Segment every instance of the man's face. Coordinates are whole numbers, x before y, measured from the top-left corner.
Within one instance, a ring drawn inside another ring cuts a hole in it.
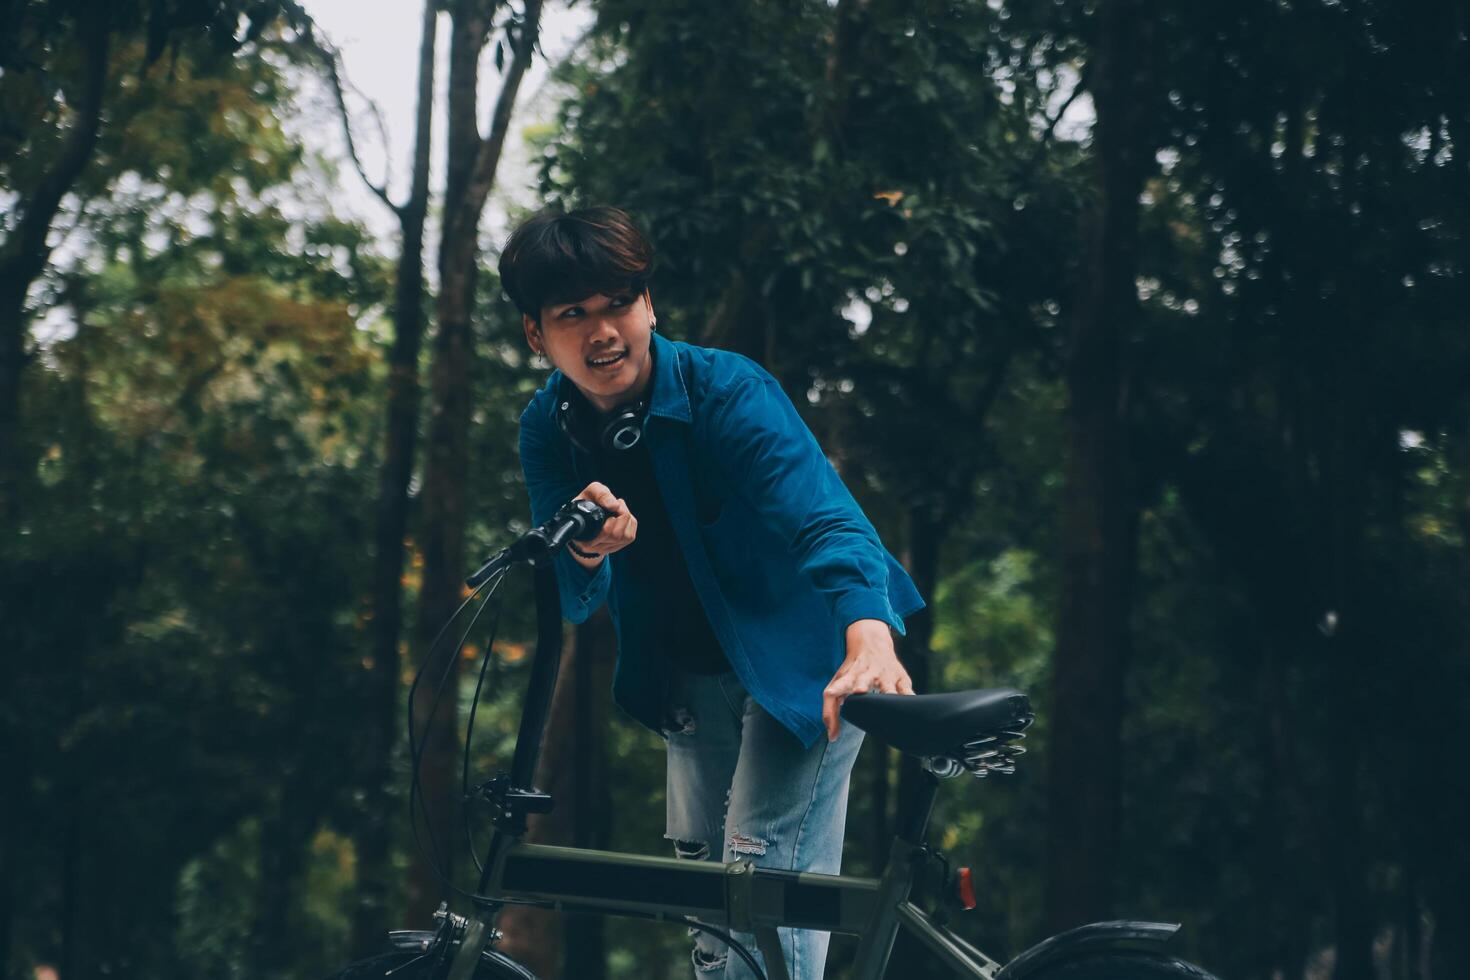
[[[547,356],[556,368],[560,369],[596,408],[605,412],[641,396],[646,390],[653,370],[649,346],[654,313],[647,290],[642,293],[597,294],[574,303],[543,306],[539,325],[529,316],[523,317],[524,331],[532,349]]]

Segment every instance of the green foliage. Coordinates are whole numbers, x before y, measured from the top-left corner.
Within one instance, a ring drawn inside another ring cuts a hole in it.
[[[1140,516],[1124,743],[1119,914],[1184,920],[1181,952],[1232,978],[1299,977],[1337,951],[1342,904],[1360,902],[1386,976],[1465,972],[1466,778],[1467,731],[1470,474],[1465,316],[1469,229],[1464,35],[1447,5],[1259,3],[1159,10],[1136,149],[1153,162],[1140,200],[1138,314],[1126,332],[1132,498]],[[71,231],[32,292],[36,359],[27,370],[22,437],[35,450],[35,476],[0,559],[0,644],[11,667],[0,723],[14,762],[4,820],[14,974],[44,962],[133,976],[316,976],[344,958],[354,881],[355,745],[366,676],[360,631],[386,388],[378,322],[393,284],[373,241],[323,200],[321,164],[288,134],[293,90],[283,56],[246,39],[277,5],[181,4],[110,4],[110,91],[100,143],[63,213]],[[758,356],[790,390],[889,544],[931,579],[932,627],[904,655],[928,659],[931,689],[1013,685],[1031,692],[1040,716],[1015,779],[948,783],[936,811],[937,843],[976,870],[982,904],[960,928],[995,956],[1040,939],[1051,657],[1061,611],[1066,329],[1081,275],[1079,225],[1099,200],[1090,138],[1052,126],[1077,82],[1089,86],[1096,3],[604,3],[586,45],[558,73],[566,94],[556,124],[530,130],[548,203],[615,202],[635,212],[660,247],[654,295],[662,330]],[[0,193],[7,204],[32,195],[77,124],[86,3],[28,3],[0,42]],[[514,427],[542,373],[526,357],[515,315],[486,274],[475,332],[468,553],[485,556],[526,525]],[[612,847],[664,854],[662,745],[623,720],[611,729]],[[480,774],[506,765],[533,626],[525,579],[509,583],[473,751]],[[610,933],[610,976],[682,975],[687,937],[666,925],[635,923]],[[877,788],[898,766],[870,744],[852,793],[847,868],[876,873]],[[470,639],[467,668],[488,657],[488,612]]]
[[[332,217],[301,182],[305,159],[277,121],[293,96],[276,67],[256,56],[203,75],[181,56],[165,80],[159,64],[126,86],[117,127],[84,193],[95,196],[73,236],[74,248],[48,272],[48,322],[60,326],[28,377],[30,438],[43,448],[37,475],[45,492],[28,501],[21,535],[4,556],[4,643],[18,667],[6,702],[5,729],[19,733],[21,798],[11,817],[27,856],[14,870],[16,889],[31,897],[13,927],[16,963],[59,961],[80,971],[165,976],[188,963],[202,975],[250,975],[283,958],[323,971],[346,951],[341,846],[320,831],[346,816],[352,715],[360,670],[357,625],[379,426],[380,371],[371,338],[357,323],[384,302],[382,266],[361,229]],[[297,914],[319,930],[279,928]]]
[[[1454,909],[1403,883],[1439,878],[1401,842],[1424,839],[1425,821],[1365,778],[1344,790],[1343,766],[1384,772],[1432,736],[1460,744],[1439,719],[1467,694],[1442,624],[1462,600],[1465,493],[1452,461],[1464,436],[1464,173],[1450,164],[1466,107],[1442,67],[1466,43],[1445,9],[1260,4],[1170,8],[1147,36],[1149,81],[1137,151],[1157,161],[1141,205],[1140,317],[1127,336],[1129,411],[1138,450],[1134,487],[1143,514],[1126,745],[1124,911],[1189,920],[1191,952],[1227,975],[1296,974],[1331,933],[1330,869],[1345,858],[1327,798],[1362,806],[1362,884],[1372,908]],[[689,337],[734,345],[765,360],[799,400],[890,543],[919,543],[926,522],[957,527],[941,555],[932,654],[942,684],[1023,683],[1043,709],[1032,744],[1045,757],[1047,651],[1057,614],[1062,328],[1076,285],[1076,219],[1094,199],[1089,143],[1064,141],[1049,129],[1078,75],[1087,86],[1095,6],[961,3],[638,8],[609,2],[583,55],[562,71],[572,91],[556,133],[536,133],[549,201],[622,203],[647,222],[665,258],[654,288],[662,319]],[[1014,796],[989,789],[984,817],[960,800],[940,807],[955,848],[980,847],[999,890],[979,932],[1002,949],[1039,938],[1039,768]],[[1399,738],[1370,738],[1345,751],[1345,731],[1384,688],[1372,664],[1387,650],[1412,650],[1390,697],[1418,720]],[[1433,719],[1412,708],[1413,677],[1446,679]],[[1354,619],[1343,639],[1322,644],[1326,612]],[[1431,813],[1426,782],[1394,781]],[[850,825],[871,824],[860,793]]]
[[[660,250],[654,303],[674,333],[743,350],[764,360],[798,401],[892,548],[942,525],[956,525],[971,554],[1007,556],[941,565],[933,687],[994,684],[1023,678],[1030,689],[1044,686],[1051,599],[1032,578],[1033,552],[1012,550],[1021,524],[1046,524],[1032,477],[1052,480],[1058,402],[1047,376],[1059,345],[1054,315],[1067,287],[1082,160],[1074,144],[1038,143],[1034,135],[1038,72],[1053,90],[1074,48],[1049,36],[1028,39],[1020,51],[1001,32],[1004,15],[983,4],[936,2],[917,5],[658,5],[604,4],[584,54],[560,70],[571,91],[555,133],[533,133],[543,151],[542,190],[554,204],[611,201],[629,209],[649,228]],[[945,845],[1025,854],[1039,867],[1038,842],[1004,813],[985,834],[969,793],[941,805],[941,819],[954,821]],[[1036,912],[1006,898],[1039,892],[1020,864],[992,870],[1007,884],[984,914],[1014,949],[1035,932]],[[855,790],[849,827],[873,826],[868,799]],[[850,847],[850,867],[874,873],[882,857]],[[655,766],[629,802],[653,796],[662,778]],[[1007,92],[984,80],[1003,73],[1020,81]],[[1033,795],[1015,810],[1034,822],[1038,803]],[[1050,546],[1040,527],[1021,546]],[[762,44],[731,44],[727,39],[756,37]]]
[[[180,117],[194,120],[194,136],[208,129],[217,137],[233,126],[241,136],[261,114],[251,110],[251,99],[277,103],[283,95],[270,67],[255,58],[234,58],[234,53],[275,22],[297,20],[294,5],[268,0],[220,0],[183,4],[172,0],[135,0],[119,3],[90,0],[24,0],[6,7],[6,29],[0,52],[0,186],[25,198],[41,185],[60,159],[85,110],[90,48],[78,39],[106,37],[102,160],[92,170],[92,193],[132,161],[213,178],[230,169],[207,153],[225,147],[220,141],[173,141]],[[253,81],[242,89],[230,77],[253,73]],[[261,146],[253,152],[257,162],[269,158],[271,147]]]

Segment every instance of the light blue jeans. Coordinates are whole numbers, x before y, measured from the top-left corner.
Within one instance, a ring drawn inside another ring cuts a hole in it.
[[[723,862],[748,859],[763,867],[833,874],[840,872],[850,773],[864,733],[845,723],[837,742],[829,743],[824,735],[809,749],[751,698],[733,672],[716,675],[674,674],[667,709],[667,834],[679,858]],[[792,980],[821,980],[829,942],[829,933],[782,928],[778,934]],[[696,931],[693,958],[696,980],[751,980],[753,975],[745,961],[712,936]],[[752,935],[734,935],[765,967]]]

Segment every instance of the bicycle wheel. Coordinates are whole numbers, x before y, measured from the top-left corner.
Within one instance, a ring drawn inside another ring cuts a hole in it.
[[[1217,980],[1212,974],[1192,964],[1166,955],[1140,951],[1099,951],[1095,952],[1080,952],[1076,956],[1043,965],[1033,972],[1027,972],[1021,980]]]
[[[444,963],[435,964],[427,957],[413,951],[394,950],[390,952],[353,963],[328,980],[380,980],[391,973],[391,980],[435,980],[447,974],[448,965]],[[534,974],[519,963],[496,951],[488,950],[483,953],[473,980],[538,980]]]

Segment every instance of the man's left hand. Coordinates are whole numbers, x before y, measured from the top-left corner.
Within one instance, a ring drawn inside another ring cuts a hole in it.
[[[846,659],[824,690],[822,714],[829,740],[835,742],[841,727],[840,712],[842,704],[849,695],[875,691],[883,693],[914,694],[911,679],[897,657],[888,624],[880,620],[866,619],[853,622],[845,629]]]

